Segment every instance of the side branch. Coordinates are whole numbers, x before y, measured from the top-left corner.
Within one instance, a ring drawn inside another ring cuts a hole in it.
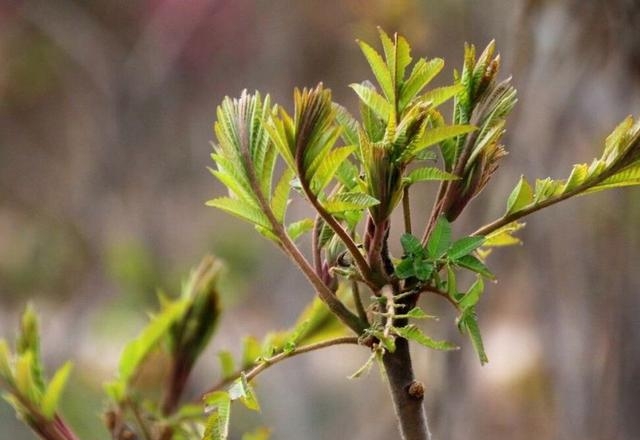
[[[358,337],[352,336],[347,337],[342,337],[319,342],[298,347],[289,352],[281,352],[267,359],[264,359],[252,367],[249,371],[245,373],[245,377],[249,381],[268,368],[286,359],[305,353],[336,345],[351,344],[358,345],[359,341]],[[203,394],[203,396],[212,392],[220,390],[229,385],[234,381],[239,378],[246,369],[236,371],[226,379],[222,380],[213,386]]]

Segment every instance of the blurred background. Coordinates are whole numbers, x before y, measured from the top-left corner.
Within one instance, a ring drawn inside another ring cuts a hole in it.
[[[176,294],[189,269],[209,252],[224,258],[228,267],[223,289],[226,312],[210,351],[202,358],[191,391],[194,395],[218,377],[215,352],[224,348],[238,353],[242,336],[290,326],[313,292],[279,252],[247,226],[203,204],[224,191],[208,172],[215,107],[225,95],[237,96],[244,87],[271,93],[275,100],[290,107],[292,86],[311,86],[322,80],[338,101],[355,111],[356,98],[347,85],[372,77],[354,39],[360,38],[377,44],[377,25],[406,35],[416,56],[443,57],[447,63],[438,83],[450,83],[453,67],[460,67],[465,40],[483,48],[494,37],[503,56],[503,77],[512,74],[520,97],[505,140],[510,153],[485,194],[472,203],[456,230],[466,234],[503,213],[505,198],[520,176],[566,178],[573,163],[586,162],[600,154],[603,137],[627,114],[640,115],[640,4],[637,0],[391,1],[378,0],[270,1],[225,0],[0,0],[0,337],[12,338],[24,303],[32,300],[42,317],[44,355],[50,371],[69,357],[76,363],[64,404],[66,414],[83,438],[107,439],[98,417],[104,405],[100,384],[111,378],[122,346],[142,327],[159,289]],[[572,200],[530,218],[521,234],[525,246],[493,253],[488,263],[501,281],[488,287],[479,312],[490,363],[481,368],[469,343],[456,332],[452,311],[436,299],[424,301],[423,308],[443,318],[427,325],[429,333],[463,344],[460,353],[415,351],[416,374],[426,383],[426,402],[433,432],[439,439],[640,439],[640,188],[630,188]],[[253,426],[270,425],[275,439],[391,439],[397,436],[385,386],[376,372],[358,381],[345,380],[368,357],[364,350],[336,347],[290,360],[262,375],[258,390],[263,409],[261,416],[233,413],[234,439]],[[0,431],[5,439],[33,439],[4,402],[0,402]]]

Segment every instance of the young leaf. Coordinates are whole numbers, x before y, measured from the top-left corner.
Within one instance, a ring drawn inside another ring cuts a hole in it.
[[[460,239],[454,242],[447,251],[447,255],[450,260],[456,260],[461,257],[469,254],[475,250],[480,247],[485,240],[485,236],[468,236]]]
[[[438,219],[434,228],[429,237],[426,247],[429,256],[434,259],[442,257],[451,244],[451,225],[444,216],[438,217]]]
[[[461,267],[465,268],[481,275],[489,279],[495,279],[495,275],[477,258],[475,256],[468,254],[470,255],[465,255],[459,258],[455,261],[455,264]]]
[[[407,184],[413,184],[417,182],[424,181],[436,180],[440,181],[447,180],[455,180],[460,179],[456,175],[443,171],[438,168],[434,167],[422,167],[424,168],[419,168],[412,171],[409,174],[406,178]]]
[[[157,315],[150,322],[137,337],[126,345],[121,355],[118,369],[119,373],[119,380],[126,384],[133,376],[142,362],[152,350],[163,338],[167,336],[171,327],[182,314],[188,303],[184,300],[180,300],[171,303],[167,306]]]
[[[407,313],[404,316],[408,318],[417,319],[437,319],[435,316],[426,314],[421,308],[416,306]]]
[[[344,193],[339,193],[332,197],[324,203],[324,208],[330,213],[335,213],[353,210],[362,210],[379,204],[379,201],[367,194],[355,192],[346,192]]]
[[[461,332],[468,334],[471,340],[473,346],[479,358],[482,365],[488,362],[488,361],[477,320],[477,317],[474,306],[465,310],[458,321],[458,326]]]
[[[416,278],[422,281],[428,281],[430,278],[434,270],[433,264],[421,259],[415,259],[413,263],[413,270]]]
[[[356,119],[349,113],[347,109],[337,103],[333,103],[332,105],[335,112],[336,121],[342,129],[341,134],[343,140],[346,145],[358,145],[358,131],[360,126]]]
[[[420,97],[421,102],[431,102],[432,107],[436,107],[457,95],[463,88],[459,83],[457,85],[441,87],[430,90]]]
[[[415,275],[414,267],[414,263],[412,259],[404,259],[397,264],[395,268],[395,273],[398,278],[402,279],[406,279]]]
[[[388,101],[373,89],[362,84],[351,84],[350,86],[356,93],[364,104],[368,107],[379,117],[384,121],[388,121],[392,112],[392,108]]]
[[[436,127],[426,130],[422,138],[414,144],[412,144],[410,150],[407,151],[406,155],[414,156],[424,149],[450,138],[469,133],[477,129],[473,126],[469,125],[451,125],[447,126]]]
[[[43,415],[48,419],[52,419],[56,411],[60,398],[72,369],[72,362],[66,362],[61,368],[57,370],[53,377],[47,386],[40,405]]]
[[[424,59],[421,59],[416,62],[408,79],[403,84],[401,88],[399,102],[399,109],[402,112],[414,97],[421,92],[424,87],[441,71],[444,66],[444,60],[437,58],[435,58],[428,61]]]
[[[418,343],[428,348],[436,350],[445,351],[456,350],[460,348],[448,341],[439,341],[431,338],[426,335],[417,327],[413,323],[407,326],[394,328],[395,333],[399,336]]]
[[[424,254],[424,250],[421,243],[419,239],[410,234],[403,234],[400,239],[402,247],[405,253],[405,254],[418,256]]]
[[[313,224],[314,224],[313,220],[308,218],[292,223],[287,226],[287,233],[294,242],[296,240],[305,233],[313,229]]]
[[[248,382],[246,377],[243,372],[240,377],[233,383],[228,392],[229,397],[232,401],[240,399],[247,408],[254,411],[260,411],[260,406],[259,404],[252,386]]]
[[[481,277],[477,277],[476,281],[472,285],[466,293],[458,303],[462,310],[465,310],[471,307],[474,307],[478,302],[484,290],[484,284]]]
[[[395,102],[395,92],[391,74],[385,62],[378,52],[370,46],[362,41],[358,41],[361,49],[370,66],[372,71],[389,102]]]
[[[235,363],[232,354],[226,350],[218,352],[218,356],[219,362],[221,368],[222,378],[225,379],[232,377],[235,371]]]
[[[258,340],[252,336],[248,336],[243,339],[242,369],[244,369],[249,367],[253,365],[256,361],[262,354],[262,348]]]
[[[512,245],[521,244],[521,240],[514,236],[513,234],[521,229],[525,226],[525,223],[519,222],[516,221],[508,224],[491,233],[487,234],[486,239],[482,246],[483,248],[490,247],[508,246]]]
[[[507,207],[505,215],[509,215],[510,214],[518,211],[533,202],[533,193],[532,189],[530,185],[522,175],[520,180],[510,195],[507,202]]]
[[[446,266],[447,270],[447,293],[450,299],[455,299],[458,293],[457,288],[457,282],[455,272],[451,265],[447,264]]]
[[[13,382],[13,376],[10,365],[11,365],[11,354],[7,343],[4,339],[0,339],[0,377],[10,384]]]
[[[219,208],[237,217],[261,227],[270,230],[271,226],[267,217],[259,208],[249,205],[243,201],[226,197],[221,197],[207,201],[206,205]]]
[[[355,151],[356,147],[354,146],[347,146],[333,149],[323,159],[313,176],[311,183],[312,191],[317,194],[325,188],[336,175],[338,169],[343,162]]]
[[[280,223],[284,222],[287,206],[289,202],[289,195],[291,187],[291,180],[294,178],[295,174],[292,170],[286,168],[275,188],[271,202],[271,208],[276,219]]]
[[[228,440],[229,430],[231,400],[229,394],[225,391],[218,391],[210,394],[205,397],[205,404],[208,409],[213,411],[207,421],[203,439],[206,440]]]

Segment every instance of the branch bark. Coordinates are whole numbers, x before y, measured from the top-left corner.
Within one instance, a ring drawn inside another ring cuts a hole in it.
[[[430,440],[431,436],[423,404],[424,396],[424,389],[421,383],[415,380],[412,367],[408,341],[403,338],[396,338],[396,349],[394,353],[387,352],[383,357],[383,362],[401,435],[403,440]]]

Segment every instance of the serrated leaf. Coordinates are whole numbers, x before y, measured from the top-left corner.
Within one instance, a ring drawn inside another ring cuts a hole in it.
[[[235,363],[231,352],[226,350],[222,350],[217,354],[221,370],[222,378],[226,380],[233,376],[235,372]]]
[[[480,247],[485,240],[485,236],[468,236],[460,239],[454,242],[447,251],[447,255],[450,260],[456,260],[464,256],[469,254],[475,250]]]
[[[518,211],[534,202],[534,195],[530,185],[522,175],[520,180],[510,195],[507,202],[507,207],[505,215],[508,215]]]
[[[401,88],[399,100],[399,105],[400,111],[403,111],[413,98],[422,91],[427,84],[441,71],[444,66],[444,60],[437,58],[435,58],[428,61],[424,59],[417,60],[409,77],[404,83]]]
[[[313,191],[317,194],[325,188],[336,175],[338,169],[343,162],[355,151],[356,147],[354,146],[337,147],[331,151],[323,158],[321,163],[312,178],[311,186]]]
[[[424,250],[421,243],[419,239],[414,236],[410,234],[403,234],[400,239],[401,243],[403,249],[406,254],[417,255],[424,255]]]
[[[413,268],[415,277],[422,281],[428,281],[431,276],[433,272],[434,268],[433,264],[421,259],[416,259],[413,263]]]
[[[489,361],[485,352],[484,346],[477,319],[474,306],[465,310],[460,318],[458,322],[458,326],[462,332],[464,332],[468,334],[471,340],[473,347],[477,354],[482,366]]]
[[[398,278],[402,279],[406,279],[415,275],[413,261],[412,259],[405,259],[399,262],[395,269],[395,273]]]
[[[43,414],[47,419],[52,419],[56,411],[61,396],[70,374],[73,366],[71,362],[66,362],[62,367],[58,369],[47,386],[41,401],[40,407]]]
[[[432,339],[426,335],[417,327],[413,323],[407,326],[394,328],[395,333],[399,336],[408,340],[413,341],[431,349],[445,351],[456,350],[460,348],[448,341],[440,340],[440,341]]]
[[[322,205],[330,213],[337,213],[352,210],[362,210],[379,204],[378,200],[365,193],[353,192],[337,193]]]
[[[639,163],[626,168],[610,177],[604,180],[600,183],[588,189],[585,193],[590,193],[600,191],[606,189],[610,189],[620,187],[636,185],[640,185],[640,163]]]
[[[210,200],[205,204],[208,206],[215,207],[255,225],[260,226],[266,229],[270,229],[271,227],[270,223],[266,215],[259,209],[249,205],[239,200],[226,197],[221,197]]]
[[[295,175],[293,171],[287,168],[283,173],[275,188],[271,201],[271,209],[277,221],[281,223],[284,222],[286,211],[289,201],[289,195],[291,187],[291,181]]]
[[[472,285],[458,303],[462,310],[469,309],[467,308],[473,307],[477,304],[481,296],[484,291],[484,284],[481,277],[477,277],[476,281]]]
[[[443,171],[438,168],[434,167],[422,167],[414,170],[410,172],[408,176],[406,177],[408,184],[413,184],[417,182],[424,181],[428,181],[435,180],[439,181],[448,180],[457,180],[460,178],[453,174]]]
[[[356,93],[364,104],[368,107],[379,117],[384,121],[389,121],[392,110],[392,107],[390,103],[373,89],[361,84],[351,84],[350,86]]]
[[[358,41],[359,45],[369,64],[374,75],[387,99],[391,102],[395,101],[395,92],[392,80],[392,76],[385,62],[379,53],[365,42]]]
[[[451,225],[444,216],[440,216],[437,221],[435,226],[429,237],[426,247],[429,257],[436,259],[442,257],[451,244]]]
[[[485,277],[489,279],[495,279],[494,275],[479,259],[472,255],[464,255],[456,260],[455,263],[459,266],[468,269]]]
[[[313,220],[308,218],[292,223],[287,226],[287,233],[292,240],[294,241],[307,232],[313,229],[314,224]]]
[[[422,138],[414,144],[412,144],[410,150],[406,153],[414,156],[424,149],[448,139],[463,135],[474,131],[476,128],[470,125],[450,125],[446,126],[436,127],[426,130]]]
[[[430,90],[420,97],[420,102],[431,102],[432,107],[436,107],[447,101],[455,96],[463,90],[463,87],[459,84],[454,85],[436,88]]]
[[[335,110],[336,116],[336,121],[342,129],[341,134],[343,140],[346,145],[357,145],[359,141],[358,136],[359,124],[355,118],[349,113],[347,109],[336,103],[331,104]]]
[[[231,400],[229,394],[225,391],[217,391],[205,396],[205,405],[212,412],[207,421],[203,438],[205,440],[224,440],[228,439],[229,431],[230,414],[231,406]]]
[[[435,316],[426,314],[421,308],[416,306],[404,315],[406,318],[419,319],[433,319],[437,318]]]

